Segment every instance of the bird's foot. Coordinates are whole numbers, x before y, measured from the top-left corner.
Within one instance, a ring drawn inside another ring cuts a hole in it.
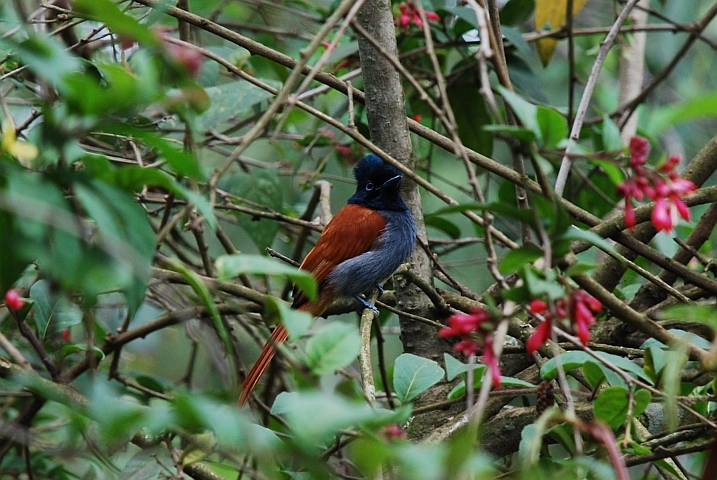
[[[379,293],[379,298],[384,292],[384,288],[382,284],[378,283],[377,285],[376,283],[376,288],[378,289]]]
[[[364,308],[368,308],[373,310],[376,314],[378,316],[380,312],[376,306],[370,303],[357,294],[353,297],[360,302],[363,306]],[[361,314],[361,311],[359,311],[359,314]]]

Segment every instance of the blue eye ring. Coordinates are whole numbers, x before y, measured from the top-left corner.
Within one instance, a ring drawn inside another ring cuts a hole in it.
[[[374,185],[372,181],[368,180],[365,187],[366,191],[371,191],[374,189]]]

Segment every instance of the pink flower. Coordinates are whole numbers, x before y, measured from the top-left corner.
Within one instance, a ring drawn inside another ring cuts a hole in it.
[[[526,351],[528,355],[532,355],[532,353],[538,350],[545,342],[551,338],[552,324],[549,314],[536,328],[532,335],[528,339],[526,343]]]
[[[398,5],[400,13],[396,22],[398,26],[405,27],[409,25],[412,22],[420,28],[422,29],[423,23],[418,10],[413,2],[405,2]],[[427,20],[432,21],[440,20],[440,17],[435,12],[429,11],[425,11],[424,13]]]
[[[475,306],[470,314],[460,313],[456,313],[447,319],[448,326],[443,328],[439,332],[439,336],[443,338],[455,336],[459,336],[463,337],[468,336],[472,333],[478,331],[481,324],[490,318],[488,312],[481,308]]]
[[[392,424],[384,426],[384,433],[388,439],[396,439],[407,440],[407,434],[405,430],[401,426],[397,424]]]
[[[636,224],[636,217],[633,206],[631,201],[626,200],[625,207],[624,218],[625,226],[630,229],[634,228]]]
[[[528,355],[538,350],[551,337],[553,321],[565,320],[569,318],[575,330],[578,337],[585,346],[589,339],[589,326],[593,324],[595,320],[594,315],[602,310],[601,302],[582,290],[573,290],[569,298],[556,299],[554,312],[550,311],[546,302],[537,298],[530,302],[527,309],[532,315],[542,315],[543,321],[538,325],[533,333],[526,342],[526,351]],[[557,316],[554,320],[553,315]]]
[[[544,301],[540,299],[534,299],[529,303],[528,308],[528,312],[535,314],[542,314],[548,310],[548,304]]]
[[[11,289],[6,292],[4,299],[6,307],[10,310],[14,312],[18,311],[18,310],[22,309],[25,303],[23,299],[19,295],[16,290]]]
[[[649,141],[642,137],[635,136],[631,138],[629,148],[631,156],[630,157],[630,164],[633,168],[640,167],[646,164],[650,149]]]
[[[618,185],[616,191],[619,196],[624,197],[625,205],[624,221],[628,228],[633,228],[636,223],[636,219],[632,204],[632,199],[642,200],[644,194],[655,202],[651,218],[653,225],[657,231],[671,231],[678,220],[678,216],[689,221],[690,213],[688,208],[681,198],[697,188],[690,180],[680,178],[675,170],[680,160],[679,155],[672,155],[656,170],[645,167],[650,148],[646,139],[639,137],[633,137],[630,142],[630,158],[628,165],[632,172],[625,181]]]
[[[440,18],[438,14],[434,12],[430,11],[425,11],[425,15],[428,21],[436,21],[440,20]]]
[[[673,218],[671,205],[666,198],[658,198],[655,203],[652,213],[651,220],[653,225],[658,232],[663,231],[671,231],[676,219]]]
[[[672,155],[659,167],[659,171],[666,173],[672,172],[679,163],[681,159],[680,155]]]
[[[595,320],[594,315],[602,310],[602,306],[601,302],[582,290],[575,290],[571,296],[572,304],[572,321],[576,331],[576,334],[581,341],[583,345],[587,345],[589,338],[589,326],[593,324]]]
[[[493,349],[493,345],[492,336],[486,338],[483,354],[482,361],[490,371],[493,384],[496,389],[500,387],[501,381],[501,371]]]
[[[447,326],[440,330],[438,335],[442,338],[453,337],[459,337],[460,341],[454,344],[454,349],[466,356],[475,355],[482,347],[483,353],[482,363],[490,369],[493,381],[496,388],[500,385],[500,370],[497,359],[493,351],[493,339],[492,334],[493,326],[489,312],[481,308],[477,307],[472,309],[470,313],[457,313],[447,319]]]

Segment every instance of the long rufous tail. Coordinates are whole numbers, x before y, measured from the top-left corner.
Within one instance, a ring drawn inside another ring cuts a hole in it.
[[[255,388],[260,378],[269,365],[274,356],[276,351],[276,347],[286,341],[288,333],[284,326],[280,324],[274,330],[271,335],[271,340],[266,342],[258,359],[249,372],[241,386],[242,390],[237,405],[242,406],[250,396]]]

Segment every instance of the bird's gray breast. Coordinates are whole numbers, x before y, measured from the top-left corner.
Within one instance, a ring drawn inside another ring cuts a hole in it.
[[[415,245],[416,228],[413,219],[408,211],[380,211],[386,221],[386,225],[369,251],[340,263],[327,277],[327,282],[339,295],[351,296],[368,292],[378,284],[386,280],[407,258]]]

